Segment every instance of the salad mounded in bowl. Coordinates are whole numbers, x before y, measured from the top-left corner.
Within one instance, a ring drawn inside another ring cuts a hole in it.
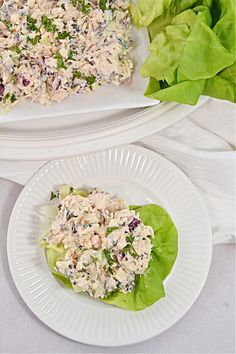
[[[113,196],[106,192],[96,189],[92,189],[88,191],[80,190],[68,185],[62,185],[56,192],[51,194],[52,205],[42,207],[41,212],[44,222],[44,232],[40,239],[40,245],[44,248],[49,268],[56,279],[60,281],[67,287],[78,293],[86,293],[93,298],[129,310],[142,310],[154,303],[165,295],[163,282],[170,272],[177,256],[178,246],[178,236],[176,228],[168,214],[159,206],[152,204],[144,206],[128,206],[122,198]]]

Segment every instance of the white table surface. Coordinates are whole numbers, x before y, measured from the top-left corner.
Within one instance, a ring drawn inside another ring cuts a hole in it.
[[[6,247],[7,229],[10,215],[15,202],[22,188],[17,184],[0,179],[0,240],[1,244],[0,251],[0,353],[235,353],[235,347],[235,272],[235,245],[231,244],[214,246],[213,259],[212,264],[207,282],[197,301],[185,316],[176,324],[164,333],[150,340],[137,345],[118,348],[106,348],[87,346],[69,340],[52,331],[39,321],[23,302],[16,289],[12,279],[8,265]]]

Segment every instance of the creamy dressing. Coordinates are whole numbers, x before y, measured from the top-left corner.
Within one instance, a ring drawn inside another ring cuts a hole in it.
[[[128,10],[129,0],[106,1],[105,9],[100,8],[99,1],[79,0],[4,0],[2,6],[0,0],[0,105],[4,106],[13,105],[26,98],[44,105],[54,102],[61,102],[67,96],[71,94],[88,93],[107,83],[117,85],[130,82],[133,68],[133,64],[128,55],[132,48],[131,29],[131,22]]]
[[[135,285],[135,276],[144,273],[148,266],[151,257],[153,230],[150,226],[145,226],[137,214],[129,209],[122,198],[118,197],[113,197],[108,193],[95,189],[86,197],[70,194],[60,201],[60,209],[57,215],[53,221],[47,236],[45,239],[49,245],[55,245],[62,244],[67,251],[63,260],[56,263],[56,270],[69,278],[75,291],[82,292],[86,292],[91,296],[95,298],[103,298],[113,291],[117,289],[124,293],[131,292]]]

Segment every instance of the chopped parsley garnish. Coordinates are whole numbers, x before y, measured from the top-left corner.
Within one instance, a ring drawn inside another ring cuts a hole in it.
[[[92,263],[93,262],[96,266],[97,261],[98,263],[98,258],[93,256],[91,256]]]
[[[134,236],[130,235],[126,237],[126,242],[132,245],[134,240]]]
[[[39,32],[39,28],[35,25],[37,22],[37,20],[28,15],[27,18],[27,23],[28,29],[36,32]]]
[[[13,73],[11,76],[11,81],[15,84],[17,81],[17,74]]]
[[[9,48],[9,50],[18,54],[22,53],[21,52],[21,50],[17,45],[13,45],[13,46]]]
[[[65,11],[66,11],[65,4],[61,4],[61,8]]]
[[[10,97],[10,102],[13,103],[18,99],[16,97],[13,93]]]
[[[66,70],[67,68],[67,67],[64,62],[64,60],[59,50],[57,50],[54,56],[55,59],[57,59],[57,67],[58,69],[62,68]]]
[[[32,45],[36,45],[40,40],[41,39],[41,35],[37,35],[33,38],[30,38],[28,35],[27,39]]]
[[[6,102],[10,97],[10,93],[7,93],[3,98],[3,103],[7,103]]]
[[[7,100],[10,100],[11,103],[14,103],[17,99],[14,94],[7,93],[3,98],[3,103],[6,103]]]
[[[80,79],[82,78],[82,75],[80,71],[75,71],[73,74],[75,78]]]
[[[48,18],[47,16],[43,15],[41,19],[42,24],[46,30],[46,31],[51,32],[56,32],[58,31],[56,26],[53,22],[53,20]]]
[[[81,12],[85,14],[86,16],[89,12],[90,5],[85,3],[85,0],[81,0],[79,1],[80,3],[80,8]]]
[[[76,59],[74,57],[75,55],[76,57],[77,53],[78,52],[70,50],[68,56],[67,60],[75,61]]]
[[[58,197],[57,196],[53,191],[52,191],[51,190],[50,201]]]
[[[57,37],[56,38],[56,39],[61,40],[68,38],[71,38],[70,33],[66,31],[62,31],[64,32],[59,32]]]
[[[82,12],[87,15],[89,12],[90,4],[87,4],[85,0],[70,0],[71,4],[75,7],[77,7],[78,3],[80,4],[80,8],[81,12]]]
[[[114,262],[114,261],[110,253],[110,250],[109,249],[105,249],[104,248],[103,253],[106,259],[109,266],[111,266]]]
[[[78,0],[70,0],[71,4],[75,7],[77,6],[78,2]]]
[[[90,76],[85,78],[87,82],[91,89],[92,84],[96,81],[96,76],[92,75]]]
[[[2,22],[7,26],[8,30],[11,30],[12,29],[12,25],[11,21],[7,20],[2,20],[4,21],[0,21]]]
[[[107,236],[114,231],[119,229],[120,228],[116,226],[114,227],[108,227],[106,231],[106,236]]]
[[[100,0],[99,2],[99,6],[101,10],[105,11],[106,9],[106,2],[108,1],[104,0]]]
[[[70,187],[69,192],[69,194],[72,194],[74,190],[74,188],[72,187]]]
[[[123,248],[123,252],[126,253],[130,253],[132,257],[137,258],[138,256],[138,255],[133,246],[133,242],[135,237],[131,235],[127,236],[126,239],[127,245]]]
[[[91,89],[92,89],[92,85],[96,80],[96,76],[93,75],[89,76],[83,76],[81,72],[79,71],[74,71],[73,76],[78,79],[85,80],[86,80],[88,85],[90,88]]]
[[[113,274],[113,271],[111,267],[109,267],[108,270],[110,274]]]

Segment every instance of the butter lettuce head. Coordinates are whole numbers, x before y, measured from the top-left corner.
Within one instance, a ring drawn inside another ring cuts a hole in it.
[[[146,5],[146,0],[140,0],[137,5],[131,5],[131,13],[137,27],[148,26],[151,42],[149,49],[150,53],[141,69],[141,75],[150,79],[150,83],[145,93],[147,97],[163,101],[173,101],[190,104],[196,104],[201,94],[229,100],[235,102],[235,80],[222,78],[222,72],[233,65],[236,60],[235,54],[236,36],[235,25],[236,13],[234,0],[206,0],[194,1],[190,0],[178,1],[159,1],[159,11],[153,11],[151,7]],[[219,85],[223,85],[223,91],[221,94]]]
[[[156,302],[158,300],[165,296],[165,292],[163,283],[164,281],[171,271],[176,259],[178,250],[178,234],[175,225],[165,210],[159,206],[152,204],[144,206],[131,206],[130,208],[138,212],[141,219],[145,225],[150,225],[154,231],[154,237],[152,240],[153,247],[148,268],[143,275],[136,276],[136,285],[132,292],[125,294],[118,291],[112,292],[107,298],[100,300],[106,303],[129,310],[136,311],[142,310]],[[56,262],[62,260],[66,251],[62,245],[50,246],[45,241],[41,241],[41,247],[44,247],[49,268],[55,278],[64,284],[65,287],[72,288],[72,284],[68,278],[57,271],[56,266]],[[63,198],[70,193],[70,189],[63,187]],[[55,208],[50,213],[55,215]],[[48,207],[53,209],[53,206]]]

